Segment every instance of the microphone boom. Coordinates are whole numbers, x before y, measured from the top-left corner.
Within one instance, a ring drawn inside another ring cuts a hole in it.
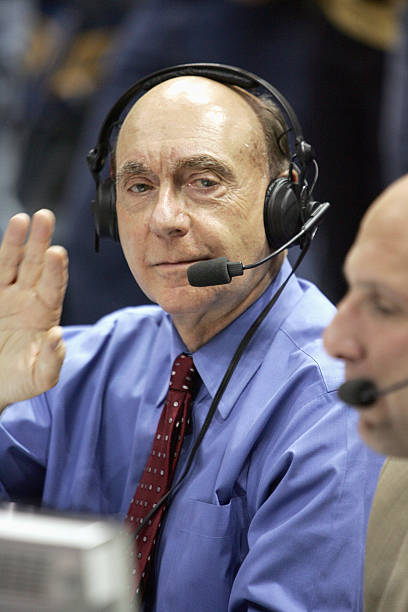
[[[404,387],[408,386],[408,379],[405,379],[381,389],[378,389],[374,381],[367,378],[357,378],[345,382],[338,390],[338,395],[341,400],[353,406],[361,408],[368,407],[375,403],[379,397],[398,390]]]
[[[244,270],[255,268],[266,263],[286,249],[291,246],[304,236],[309,235],[313,238],[317,225],[330,206],[328,202],[318,204],[312,214],[302,227],[301,230],[286,243],[263,259],[252,264],[244,265],[240,262],[231,262],[225,257],[221,257],[197,262],[191,265],[187,270],[187,275],[190,285],[200,287],[219,285],[231,283],[231,277],[243,275]]]
[[[366,378],[358,378],[345,382],[338,390],[338,395],[342,401],[353,406],[364,407],[370,406],[378,399],[378,391],[374,382]]]

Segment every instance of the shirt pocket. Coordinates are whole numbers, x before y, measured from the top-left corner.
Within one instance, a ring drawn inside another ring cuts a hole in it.
[[[178,527],[181,531],[206,538],[225,539],[235,539],[237,532],[244,528],[245,524],[246,508],[246,497],[233,497],[228,504],[221,505],[208,503],[198,500],[187,500],[183,506],[182,513],[178,515]]]

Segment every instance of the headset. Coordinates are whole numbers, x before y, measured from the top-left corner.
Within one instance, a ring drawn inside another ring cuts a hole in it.
[[[315,222],[310,223],[310,228],[303,229],[315,212],[319,204],[312,199],[312,192],[318,176],[318,167],[312,146],[304,140],[301,127],[295,112],[282,94],[268,82],[252,73],[236,67],[214,63],[192,63],[178,65],[156,71],[138,81],[123,93],[107,114],[100,129],[96,145],[88,152],[87,163],[96,184],[96,196],[91,205],[94,222],[95,236],[95,250],[99,251],[99,239],[108,237],[118,242],[119,236],[116,212],[116,196],[115,179],[111,176],[102,179],[101,174],[112,150],[110,141],[113,130],[119,125],[121,116],[131,102],[157,85],[172,78],[184,76],[198,76],[208,78],[228,85],[235,86],[256,94],[258,90],[266,91],[281,110],[287,127],[288,143],[290,154],[290,163],[288,177],[273,178],[266,189],[263,214],[266,237],[272,250],[278,249],[284,245],[291,246],[298,244],[302,248],[305,235],[310,238],[311,231],[315,229]],[[307,176],[311,167],[313,171],[313,178],[309,187]],[[297,169],[297,181],[294,175],[293,168]]]

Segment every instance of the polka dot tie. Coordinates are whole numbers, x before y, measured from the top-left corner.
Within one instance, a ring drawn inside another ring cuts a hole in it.
[[[135,532],[146,516],[156,505],[165,493],[170,489],[186,429],[189,425],[192,394],[198,375],[191,357],[185,354],[180,354],[173,363],[169,388],[160,418],[150,454],[140,481],[129,508],[126,520],[131,532]],[[133,563],[133,573],[135,577],[135,591],[137,595],[142,596],[148,577],[152,561],[157,535],[166,503],[164,503],[145,525],[135,539],[135,549],[132,553]]]

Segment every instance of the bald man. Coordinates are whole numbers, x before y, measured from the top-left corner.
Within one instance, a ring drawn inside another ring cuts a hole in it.
[[[173,78],[154,87],[134,104],[120,130],[114,157],[117,200],[116,209],[121,245],[135,280],[157,305],[120,310],[91,326],[62,329],[58,326],[66,280],[67,255],[61,247],[49,247],[54,219],[49,211],[38,211],[31,221],[22,214],[12,217],[0,249],[0,403],[4,408],[0,423],[0,480],[3,499],[36,501],[53,509],[100,513],[144,524],[138,530],[133,572],[142,589],[144,610],[171,611],[273,610],[280,612],[361,610],[364,542],[368,510],[381,464],[358,439],[355,416],[338,401],[335,391],[342,379],[342,366],[323,351],[321,334],[335,310],[314,286],[291,276],[280,297],[251,338],[219,402],[217,391],[243,337],[291,273],[284,254],[223,286],[191,287],[185,270],[194,262],[225,256],[230,260],[256,261],[270,253],[263,223],[263,201],[269,180],[287,174],[289,163],[284,121],[276,108],[239,90],[202,77]],[[191,359],[200,379],[193,393],[188,381],[184,386],[193,401],[188,427],[182,419],[175,424],[186,433],[178,438],[174,482],[186,475],[169,498],[152,543],[149,529],[163,501],[151,502],[151,494],[161,489],[156,459],[164,460],[161,444],[168,435],[157,429],[161,412],[180,402],[165,398],[169,383],[183,359]],[[143,559],[145,545],[152,545],[143,570],[136,557]]]
[[[373,204],[365,215],[355,241],[346,258],[344,270],[349,287],[347,294],[338,306],[338,312],[324,335],[325,345],[330,354],[344,360],[347,379],[362,377],[372,379],[380,389],[408,378],[408,285],[407,281],[408,247],[406,236],[408,225],[408,177],[405,176],[390,186]],[[359,430],[364,441],[376,451],[383,454],[408,457],[408,386],[379,398],[371,408],[360,411]]]
[[[408,378],[408,244],[406,239],[408,228],[408,174],[392,184],[377,198],[364,217],[354,244],[348,254],[344,269],[349,288],[348,293],[339,305],[337,314],[324,334],[325,345],[329,353],[344,360],[347,379],[364,377],[374,381],[378,389],[386,388]],[[370,406],[359,411],[359,431],[364,441],[376,451],[394,457],[388,460],[381,474],[371,514],[367,539],[367,551],[365,573],[365,611],[370,612],[405,612],[408,608],[408,591],[406,578],[408,565],[408,386],[390,393],[382,395]]]

